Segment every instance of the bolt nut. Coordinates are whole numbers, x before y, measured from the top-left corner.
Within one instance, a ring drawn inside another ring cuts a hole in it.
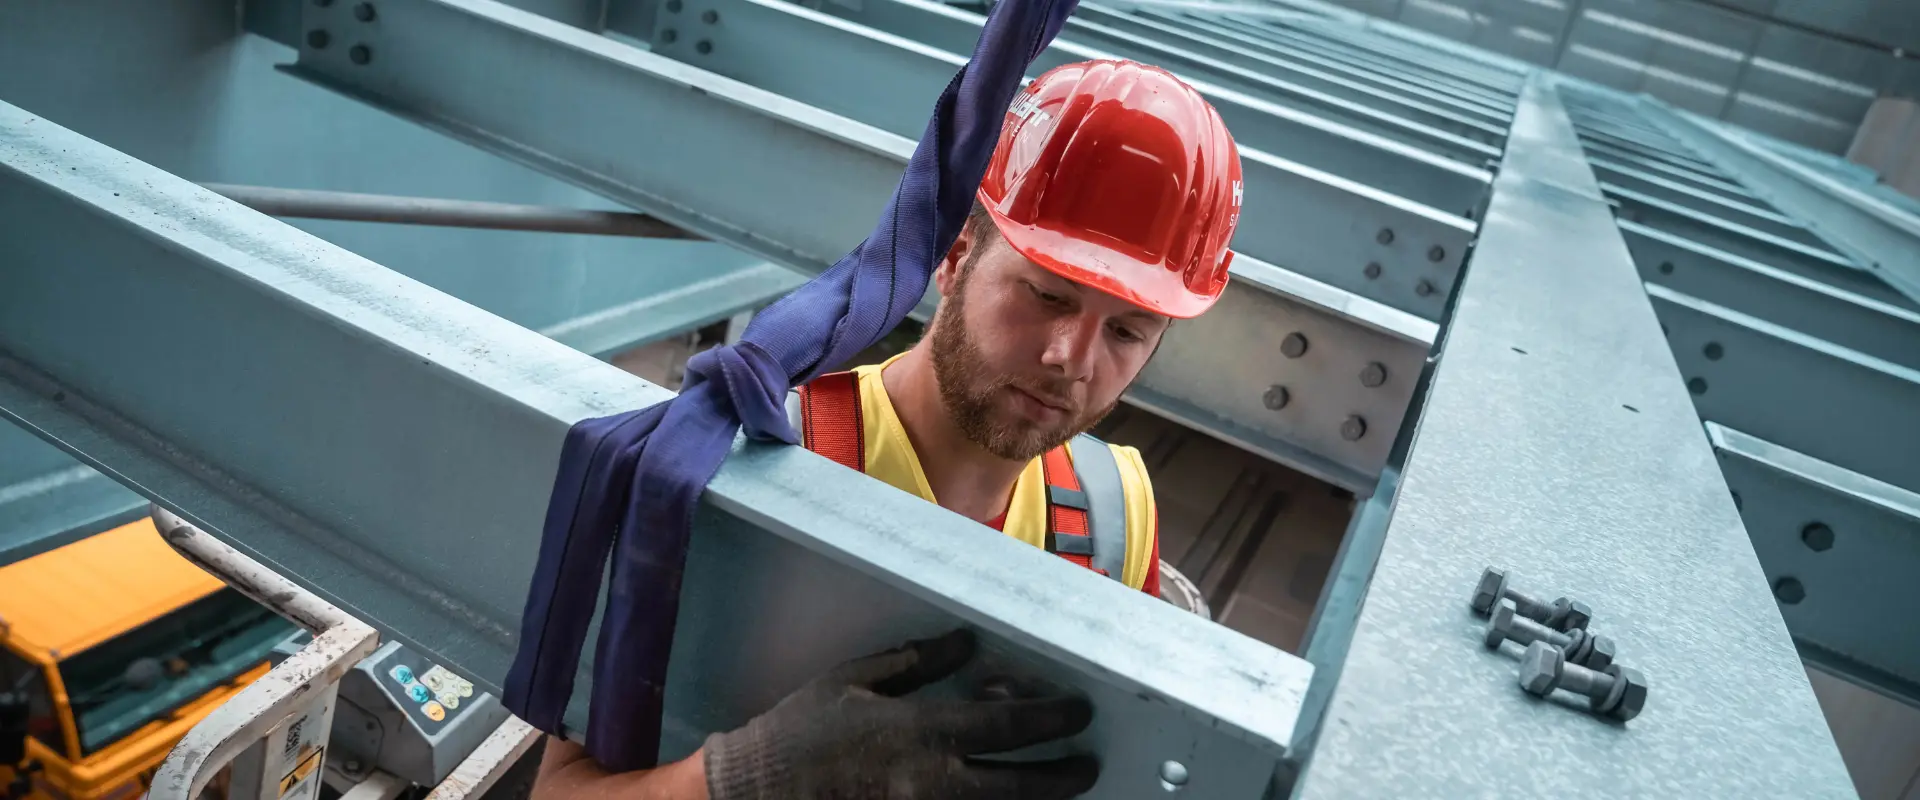
[[[1491,611],[1504,593],[1507,577],[1505,571],[1489,567],[1484,572],[1471,600],[1471,607],[1477,614],[1486,615]]]
[[[1595,635],[1588,638],[1588,645],[1589,649],[1584,660],[1584,666],[1597,671],[1605,671],[1612,665],[1617,655],[1617,647],[1611,638],[1603,635]]]
[[[1784,577],[1775,582],[1773,588],[1776,598],[1780,603],[1789,605],[1798,604],[1806,599],[1806,591],[1803,584],[1794,577]]]
[[[1363,386],[1370,388],[1378,387],[1384,384],[1387,374],[1384,364],[1377,362],[1369,362],[1360,373],[1360,380]]]
[[[1293,332],[1284,337],[1281,347],[1281,351],[1287,358],[1299,358],[1308,350],[1308,341],[1301,333]]]
[[[1632,668],[1614,665],[1607,668],[1605,672],[1614,679],[1614,690],[1609,696],[1606,703],[1612,707],[1607,713],[1623,722],[1635,718],[1644,708],[1649,690],[1649,685],[1643,674]]]
[[[1592,610],[1586,603],[1563,597],[1555,600],[1550,626],[1562,632],[1587,628],[1592,616]]]
[[[1357,441],[1365,435],[1367,428],[1364,418],[1357,415],[1349,415],[1342,423],[1340,427],[1340,433],[1343,439],[1350,441]]]
[[[1280,410],[1286,407],[1290,401],[1290,394],[1286,387],[1279,385],[1272,385],[1263,396],[1263,404],[1270,410]]]
[[[1542,642],[1533,642],[1528,648],[1522,659],[1518,676],[1519,685],[1528,693],[1538,696],[1545,696],[1551,692],[1557,683],[1564,666],[1564,656],[1561,651]]]

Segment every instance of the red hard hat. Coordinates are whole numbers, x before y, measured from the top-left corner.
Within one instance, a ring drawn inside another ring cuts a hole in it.
[[[1239,217],[1242,188],[1238,150],[1217,111],[1198,92],[1159,67],[1127,61],[1098,60],[1062,65],[1041,75],[1016,96],[978,194],[1006,241],[1026,258],[1062,276],[1169,317],[1190,318],[1207,310],[1225,289],[1232,252],[1227,248]]]

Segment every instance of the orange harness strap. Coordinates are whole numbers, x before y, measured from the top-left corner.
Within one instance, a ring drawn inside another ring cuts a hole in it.
[[[1046,453],[1042,460],[1043,475],[1047,485],[1048,507],[1048,528],[1044,549],[1107,576],[1107,571],[1093,568],[1091,562],[1094,550],[1088,518],[1089,505],[1073,466],[1069,452],[1064,445]]]

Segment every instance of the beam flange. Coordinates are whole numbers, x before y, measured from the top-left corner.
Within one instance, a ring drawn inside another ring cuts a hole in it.
[[[1448,322],[1400,480],[1384,544],[1324,719],[1302,721],[1320,730],[1294,797],[1572,795],[1595,790],[1622,796],[1853,796],[1849,778],[1696,419],[1630,258],[1552,88],[1538,75],[1524,92],[1476,249]],[[1578,597],[1595,609],[1593,625],[1621,643],[1621,661],[1645,673],[1653,686],[1644,712],[1623,727],[1595,719],[1582,703],[1533,701],[1516,683],[1516,650],[1489,651],[1468,602],[1483,567],[1512,568],[1528,592]],[[1471,758],[1438,743],[1470,740]],[[1738,746],[1698,747],[1706,739]]]
[[[0,567],[65,545],[138,519],[144,512],[146,501],[20,428],[0,418]]]
[[[0,411],[330,602],[496,693],[510,661],[561,443],[571,423],[665,399],[668,392],[9,105],[0,106]],[[698,512],[667,694],[666,757],[686,755],[708,731],[736,725],[837,661],[963,624],[982,631],[984,669],[1045,676],[1085,692],[1098,710],[1084,744],[1108,763],[1157,764],[1176,757],[1208,797],[1263,797],[1284,758],[1310,669],[1303,661],[1039,551],[796,447],[740,445],[708,488]],[[1111,771],[1096,792],[1133,799],[1162,795],[1157,774]],[[580,729],[591,676],[582,675],[568,723]],[[404,6],[382,3],[383,22]]]
[[[373,55],[366,65],[333,51],[302,51],[296,74],[699,233],[803,271],[819,272],[860,241],[895,184],[913,145],[900,135],[659,55],[486,1],[393,0],[381,12],[379,32],[365,37]],[[1296,318],[1308,318],[1346,343],[1329,374],[1356,373],[1372,360],[1394,367],[1417,362],[1431,338],[1432,323],[1365,297],[1369,294],[1437,312],[1472,231],[1471,223],[1305,167],[1248,152],[1247,204],[1254,212],[1235,245],[1252,257],[1237,265],[1224,310],[1177,326],[1163,347],[1191,353],[1227,383],[1204,393],[1177,370],[1144,374],[1132,398],[1189,425],[1362,492],[1370,489],[1386,450],[1369,437],[1349,441],[1323,421],[1335,409],[1379,419],[1378,431],[1397,427],[1409,388],[1390,383],[1397,398],[1327,380],[1299,384],[1308,402],[1283,415],[1257,405],[1269,387],[1300,365],[1283,363],[1267,373],[1239,369],[1256,342],[1275,352]],[[912,88],[934,97],[960,58],[889,35],[858,31],[839,41],[853,61],[870,58],[870,93],[896,102],[844,104],[876,122],[897,125],[925,113],[905,98]],[[748,20],[750,14],[807,15],[806,25],[783,30],[845,33],[853,24],[803,9],[739,3],[720,9],[690,0],[679,13],[699,26],[707,11],[717,11],[718,27],[771,31]],[[752,45],[779,48],[777,40],[718,40],[713,56]],[[793,61],[789,70],[802,79],[823,66]],[[1288,257],[1269,266],[1260,262],[1269,252]],[[1235,348],[1201,347],[1199,342],[1234,342]],[[1368,263],[1384,265],[1369,279]],[[308,3],[309,14],[332,14]]]

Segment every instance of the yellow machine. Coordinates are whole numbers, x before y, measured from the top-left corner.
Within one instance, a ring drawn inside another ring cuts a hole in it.
[[[270,649],[294,630],[293,626],[180,557],[164,542],[149,519],[142,520],[0,568],[0,704],[0,728],[8,718],[25,721],[25,728],[0,735],[25,737],[23,761],[0,764],[0,798],[42,800],[132,798],[141,795],[162,759],[191,727],[238,690],[267,672]],[[18,739],[0,742],[0,759],[22,753]]]

